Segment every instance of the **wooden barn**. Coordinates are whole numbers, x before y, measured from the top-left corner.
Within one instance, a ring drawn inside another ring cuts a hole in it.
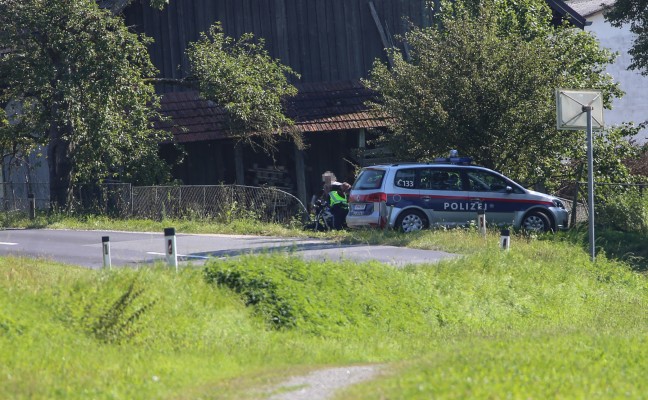
[[[374,129],[384,129],[384,122],[368,113],[364,103],[375,95],[359,84],[360,79],[366,77],[376,59],[388,62],[385,48],[397,45],[407,54],[407,44],[395,42],[395,36],[404,34],[411,26],[429,26],[432,22],[432,13],[426,0],[171,0],[163,12],[150,8],[145,1],[132,3],[124,12],[126,24],[156,40],[149,48],[152,60],[164,78],[181,78],[187,75],[188,63],[185,52],[189,43],[194,41],[214,23],[220,21],[226,35],[237,37],[248,32],[264,39],[270,55],[295,70],[302,78],[293,81],[300,93],[288,102],[287,113],[303,133],[307,148],[301,152],[290,143],[282,143],[274,157],[255,151],[248,146],[238,146],[225,129],[223,111],[211,103],[200,99],[197,92],[175,87],[162,86],[158,88],[163,94],[163,111],[173,119],[165,128],[173,130],[176,141],[184,146],[187,155],[184,163],[174,170],[175,177],[187,184],[206,184],[231,183],[278,186],[296,195],[305,202],[321,185],[321,174],[330,169],[341,180],[352,180],[356,167],[368,163],[366,147]],[[571,14],[560,0],[549,0],[559,19]],[[585,23],[581,16],[576,25]]]

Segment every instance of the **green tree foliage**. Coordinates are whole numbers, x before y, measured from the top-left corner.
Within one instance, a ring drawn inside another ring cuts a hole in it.
[[[231,131],[254,146],[256,137],[261,138],[264,147],[272,149],[284,132],[301,148],[302,142],[300,133],[290,128],[293,122],[283,114],[282,98],[295,95],[298,90],[287,81],[287,75],[298,76],[290,68],[271,58],[265,49],[263,40],[255,41],[253,35],[245,34],[236,40],[224,34],[220,24],[214,24],[207,33],[203,33],[199,41],[191,44],[187,50],[192,74],[196,79],[202,96],[223,106],[228,112]]]
[[[577,132],[557,130],[555,88],[602,89],[605,106],[609,107],[611,99],[622,94],[618,87],[604,71],[605,67],[614,60],[614,55],[600,48],[594,38],[585,32],[565,26],[556,28],[550,25],[550,10],[539,1],[531,0],[518,4],[488,1],[478,5],[471,3],[464,7],[461,3],[445,4],[438,25],[430,28],[414,29],[405,37],[410,47],[411,61],[406,61],[398,51],[393,52],[394,66],[392,70],[378,61],[373,67],[367,85],[382,94],[382,100],[373,106],[388,117],[393,131],[383,137],[401,158],[425,161],[437,156],[445,156],[450,149],[458,149],[460,154],[473,157],[475,162],[501,171],[527,185],[540,184],[551,186],[557,176],[565,176],[564,161],[571,153],[573,148],[584,146],[585,135]]]
[[[633,69],[640,70],[643,75],[648,75],[648,0],[616,0],[614,4],[608,7],[605,13],[605,17],[614,27],[620,27],[625,24],[630,24],[630,31],[636,35],[633,45],[629,52],[633,60],[628,69]]]
[[[127,6],[133,2],[133,0],[96,0],[100,7],[108,9],[115,15],[120,14]],[[169,0],[149,0],[149,4],[150,6],[160,10],[164,8],[168,4]]]
[[[158,100],[151,83],[145,80],[156,73],[146,51],[146,40],[128,31],[121,19],[100,8],[92,0],[4,0],[0,5],[0,49],[9,49],[0,59],[0,102],[18,101],[21,105],[21,113],[15,116],[17,123],[2,125],[0,132],[14,138],[22,138],[26,145],[44,144],[48,146],[47,156],[50,179],[50,199],[59,207],[66,207],[73,183],[118,178],[125,181],[150,183],[166,179],[167,170],[157,155],[159,142],[170,139],[169,133],[153,129],[152,122],[159,117],[156,108]]]

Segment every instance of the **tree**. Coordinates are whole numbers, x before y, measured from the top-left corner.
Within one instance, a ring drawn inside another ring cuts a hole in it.
[[[101,8],[109,9],[112,13],[116,15],[121,14],[128,5],[134,1],[132,0],[97,0],[97,2]],[[169,0],[149,0],[150,6],[161,10],[168,4]]]
[[[613,26],[620,27],[625,24],[630,24],[630,31],[637,35],[629,52],[632,57],[632,62],[629,66],[629,69],[635,69],[641,71],[642,75],[648,75],[648,0],[618,0],[606,8],[605,17]]]
[[[199,41],[190,44],[187,53],[190,62],[192,77],[196,81],[202,96],[223,106],[228,112],[231,132],[240,137],[250,144],[256,144],[254,138],[261,138],[261,145],[268,150],[273,150],[277,141],[285,132],[299,147],[303,146],[301,134],[291,128],[293,122],[283,114],[282,99],[287,96],[294,96],[297,92],[296,88],[288,82],[287,75],[297,75],[292,69],[271,58],[265,49],[263,39],[256,42],[252,34],[245,34],[237,40],[224,35],[220,24],[214,24],[207,33],[203,33]]]
[[[22,138],[30,143],[47,145],[51,202],[60,208],[67,205],[73,183],[117,177],[126,181],[132,181],[144,171],[148,171],[147,182],[165,179],[166,169],[157,156],[158,143],[170,138],[166,132],[154,130],[151,122],[160,117],[155,108],[158,102],[153,86],[144,79],[155,74],[146,51],[146,41],[127,30],[122,21],[88,0],[5,0],[0,6],[0,48],[10,49],[0,60],[0,75],[2,79],[0,98],[3,102],[20,101],[22,108],[18,124],[4,127],[16,138]]]
[[[21,106],[20,114],[7,117],[0,116],[0,149],[3,153],[19,148],[25,153],[39,145],[47,146],[51,202],[60,209],[67,206],[74,183],[97,182],[112,178],[134,183],[158,183],[169,179],[169,169],[158,156],[159,143],[172,141],[171,133],[154,129],[153,123],[163,118],[158,112],[159,100],[152,85],[159,81],[146,49],[150,39],[131,33],[117,14],[131,1],[125,0],[98,1],[105,9],[92,0],[2,0],[0,4],[0,104],[17,101]],[[254,133],[245,137],[250,140],[258,136],[271,147],[278,134],[287,131],[301,145],[300,135],[290,130],[291,121],[281,113],[281,96],[295,94],[295,88],[287,83],[286,74],[293,72],[269,57],[262,47],[262,42],[254,43],[251,35],[245,35],[238,41],[225,37],[217,26],[189,49],[194,76],[172,82],[196,85],[204,92],[204,96],[224,106],[232,116],[232,130],[241,134],[250,128]],[[149,0],[152,6],[162,7],[167,0]]]
[[[406,39],[410,47],[411,61],[405,61],[399,52],[393,51],[394,66],[392,70],[378,61],[375,65],[366,84],[380,93],[382,99],[373,106],[377,111],[388,116],[393,131],[383,137],[400,156],[425,162],[456,148],[464,156],[472,156],[477,163],[503,172],[527,185],[550,185],[557,176],[564,174],[563,162],[572,148],[583,145],[584,135],[556,129],[555,89],[561,87],[602,89],[606,107],[613,97],[622,95],[618,87],[603,71],[607,64],[613,61],[613,54],[599,48],[594,38],[587,33],[567,27],[551,28],[550,11],[543,5],[527,8],[535,10],[533,14],[519,12],[519,8],[503,7],[509,3],[486,1],[479,6],[463,7],[461,3],[446,6],[436,27],[411,30]]]

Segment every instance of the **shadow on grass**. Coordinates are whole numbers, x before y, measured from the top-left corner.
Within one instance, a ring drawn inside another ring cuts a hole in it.
[[[624,262],[630,265],[632,269],[638,272],[648,272],[648,237],[646,234],[631,232],[627,232],[605,229],[599,229],[595,231],[595,243],[597,255],[603,251],[608,258],[619,260]],[[586,249],[589,247],[589,240],[587,227],[580,227],[559,233],[554,238],[558,240],[567,240],[573,243],[581,245]]]

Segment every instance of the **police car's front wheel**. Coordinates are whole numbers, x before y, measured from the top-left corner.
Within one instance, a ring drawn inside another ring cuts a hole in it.
[[[428,228],[428,221],[424,214],[419,211],[413,210],[409,211],[405,211],[398,216],[396,223],[396,227],[401,231],[407,233],[422,230]]]
[[[548,216],[540,212],[531,212],[525,216],[521,224],[522,229],[528,232],[542,232],[542,233],[551,231],[552,229],[551,223]]]

